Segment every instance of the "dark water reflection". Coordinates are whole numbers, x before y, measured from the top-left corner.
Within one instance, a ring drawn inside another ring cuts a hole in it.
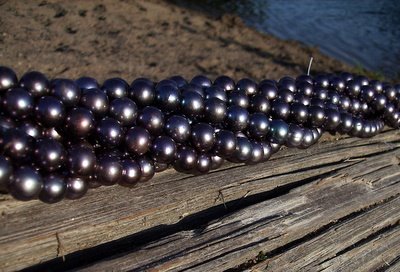
[[[396,77],[400,76],[400,1],[394,0],[359,0],[355,1],[335,0],[303,0],[299,1],[291,0],[243,0],[233,1],[192,0],[183,2],[187,5],[217,14],[228,13],[236,13],[249,25],[283,39],[291,39],[300,41],[306,44],[319,47],[324,53],[354,65],[359,65],[365,68],[379,72],[389,76]]]

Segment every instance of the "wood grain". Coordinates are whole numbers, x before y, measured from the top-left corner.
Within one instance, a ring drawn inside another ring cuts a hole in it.
[[[38,201],[24,202],[13,201],[9,196],[2,196],[0,200],[0,268],[5,271],[16,270],[111,241],[157,226],[175,224],[187,216],[218,205],[229,205],[230,201],[247,198],[252,195],[268,192],[287,186],[299,186],[297,198],[293,193],[286,194],[282,200],[270,200],[262,216],[288,217],[287,209],[301,209],[295,212],[303,216],[316,216],[312,222],[317,223],[319,219],[325,224],[339,219],[354,210],[361,209],[392,197],[398,193],[399,186],[390,185],[398,176],[399,132],[391,130],[371,139],[346,138],[333,142],[320,143],[307,150],[286,149],[278,153],[267,163],[249,166],[225,164],[223,168],[203,176],[193,176],[177,173],[171,170],[158,175],[150,182],[131,189],[119,187],[105,187],[90,191],[87,197],[77,201],[66,201],[53,205],[45,205]],[[238,261],[220,266],[226,267],[243,260],[254,257],[257,250],[266,250],[262,241],[258,245],[235,252]],[[281,236],[278,232],[284,230],[290,232],[294,226],[302,230],[304,222],[301,216],[295,226],[289,220],[277,230],[276,237],[262,233],[261,238],[274,240]],[[326,220],[322,220],[321,215],[313,205],[333,199],[336,206],[329,205],[330,213]],[[253,214],[243,213],[233,221],[253,222]],[[327,179],[317,182],[312,180],[334,173],[340,173],[340,177]],[[310,191],[309,181],[316,186],[320,184],[324,190]],[[313,203],[307,193],[317,196]],[[278,246],[282,239],[291,240],[284,235],[277,244],[267,243]],[[304,228],[304,231],[309,231],[322,224],[316,224],[312,229]],[[213,259],[218,255],[218,251],[211,254]],[[145,264],[147,260],[142,260],[141,264]],[[328,182],[330,186],[322,186]],[[223,233],[224,227],[219,232]]]
[[[332,271],[353,271],[361,265],[364,271],[370,271],[391,262],[400,254],[400,229],[399,225],[400,215],[400,167],[396,158],[400,153],[396,150],[371,156],[293,190],[289,193],[260,203],[241,210],[208,225],[204,228],[179,232],[129,253],[108,259],[84,268],[85,271],[111,270],[114,266],[121,270],[144,271],[220,271],[237,267],[255,257],[262,251],[266,258],[273,258],[262,265],[268,266],[268,271],[314,271],[325,269]]]

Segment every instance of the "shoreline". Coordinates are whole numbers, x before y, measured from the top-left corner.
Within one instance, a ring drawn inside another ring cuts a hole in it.
[[[1,4],[0,51],[0,64],[14,68],[20,77],[27,70],[38,70],[51,77],[67,77],[92,76],[101,81],[109,77],[121,77],[130,82],[137,77],[144,76],[157,80],[176,74],[180,74],[189,79],[197,74],[204,74],[214,79],[217,75],[225,74],[237,80],[243,77],[248,77],[258,80],[266,78],[275,79],[285,76],[295,76],[306,72],[310,57],[314,57],[312,73],[342,71],[354,71],[354,68],[339,61],[324,55],[316,49],[295,41],[281,40],[271,35],[262,33],[245,25],[239,17],[234,15],[225,15],[217,19],[192,10],[183,8],[166,1],[155,0],[121,1],[117,6],[110,0],[89,2],[79,1],[73,3],[58,1],[33,1],[5,2]]]

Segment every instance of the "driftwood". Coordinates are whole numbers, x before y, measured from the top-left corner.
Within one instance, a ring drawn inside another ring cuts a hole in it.
[[[59,270],[80,267],[92,271],[129,269],[158,271],[187,269],[202,271],[208,270],[217,271],[233,268],[238,270],[253,266],[254,270],[272,269],[277,270],[346,270],[354,267],[368,269],[397,267],[400,257],[399,197],[400,191],[400,143],[399,132],[391,130],[371,139],[347,138],[332,142],[320,143],[307,150],[290,149],[279,152],[268,162],[251,166],[227,164],[221,169],[203,176],[193,176],[176,173],[172,170],[160,174],[150,182],[131,189],[117,187],[106,187],[90,191],[88,196],[78,201],[66,201],[53,205],[46,205],[37,201],[27,202],[17,202],[3,195],[0,202],[0,268],[6,271],[37,265],[30,269],[41,271],[49,267]],[[40,265],[57,257],[58,259]]]

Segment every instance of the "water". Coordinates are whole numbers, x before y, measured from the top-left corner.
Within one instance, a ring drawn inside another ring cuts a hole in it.
[[[400,77],[400,1],[394,0],[360,0],[356,1],[334,0],[303,0],[299,1],[291,0],[240,0],[236,1],[206,0],[193,0],[189,2],[211,12],[223,13],[227,12],[239,15],[247,24],[260,30],[274,35],[282,39],[288,39],[297,40],[309,45],[318,47],[324,53],[353,65],[360,66],[364,68],[378,72],[390,77]]]

